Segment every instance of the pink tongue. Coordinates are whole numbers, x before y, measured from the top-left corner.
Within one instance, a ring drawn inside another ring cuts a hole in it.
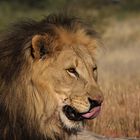
[[[101,109],[101,107],[99,106],[97,107],[96,107],[90,110],[91,111],[82,115],[82,116],[88,119],[91,118],[96,117],[99,113]]]

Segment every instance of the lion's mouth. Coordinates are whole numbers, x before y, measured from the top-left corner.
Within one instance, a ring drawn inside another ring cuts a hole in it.
[[[96,117],[97,117],[100,112],[101,108],[101,104],[100,106],[96,106],[96,107],[90,109],[88,112],[80,113],[75,109],[72,107],[68,105],[66,105],[63,107],[63,111],[66,116],[69,120],[77,121],[81,121],[87,119],[92,119]]]

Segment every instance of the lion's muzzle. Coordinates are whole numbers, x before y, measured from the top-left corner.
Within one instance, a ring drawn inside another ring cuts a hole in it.
[[[78,112],[76,108],[75,110],[75,108],[70,106],[71,105],[66,105],[63,107],[63,111],[66,116],[69,120],[77,121],[81,121],[85,119],[92,119],[96,117],[99,113],[101,109],[101,105],[102,101],[100,99],[100,101],[89,99],[91,98],[88,98],[90,105],[90,107],[88,111],[86,112]]]

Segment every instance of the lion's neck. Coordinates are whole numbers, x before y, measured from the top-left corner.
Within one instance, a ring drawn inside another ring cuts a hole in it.
[[[52,138],[46,137],[36,132],[36,130],[30,130],[26,129],[23,125],[22,127],[21,124],[15,124],[15,126],[12,126],[10,122],[6,122],[3,117],[2,119],[0,118],[1,119],[0,122],[0,140],[69,140],[65,137],[62,137],[64,138],[54,135],[54,137]]]
[[[29,129],[25,121],[24,123],[24,120],[18,120],[18,122],[16,122],[12,121],[8,116],[10,115],[6,112],[6,110],[1,109],[4,108],[0,106],[0,140],[68,140],[70,136],[71,135],[69,135],[64,131],[60,131],[60,133],[59,134],[55,134],[54,132],[53,137],[54,138],[45,137],[45,136],[40,134],[32,127]]]
[[[35,116],[35,113],[40,114],[40,112],[35,111],[35,112],[31,109],[33,108],[37,108],[36,110],[42,110],[42,105],[37,103],[43,103],[39,97],[40,93],[38,89],[34,88],[36,87],[29,79],[27,83],[23,82],[15,81],[13,82],[11,87],[7,87],[7,91],[6,93],[2,92],[1,96],[0,105],[0,140],[68,140],[71,135],[66,132],[58,124],[59,121],[56,118],[55,121],[50,121],[46,124],[53,136],[49,135],[48,134],[46,130],[45,134],[49,137],[47,137],[39,132],[38,131],[39,127],[36,122],[36,120],[32,121],[26,119]],[[31,105],[31,98],[34,101]],[[25,111],[25,108],[28,108],[28,111]],[[25,77],[27,81],[27,78],[28,76]],[[9,94],[6,96],[7,92]],[[19,99],[21,100],[19,102],[18,98]],[[16,103],[17,104],[12,104],[12,103]],[[24,88],[22,87],[26,87],[26,89]],[[18,89],[17,87],[18,84]],[[53,124],[51,123],[54,122]],[[36,124],[34,125],[31,124]],[[56,127],[57,124],[57,129]]]

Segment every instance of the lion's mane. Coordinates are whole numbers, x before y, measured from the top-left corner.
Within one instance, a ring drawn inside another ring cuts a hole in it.
[[[55,34],[53,29],[55,29],[53,25],[58,26],[62,26],[68,30],[72,30],[74,33],[77,24],[80,24],[80,26],[84,26],[79,19],[74,18],[70,18],[61,15],[57,16],[52,15],[39,22],[31,20],[23,21],[13,25],[8,31],[0,36],[0,140],[41,140],[50,139],[52,138],[44,137],[38,130],[38,124],[36,124],[36,111],[35,109],[36,103],[34,99],[30,93],[31,91],[31,81],[29,82],[30,73],[32,68],[32,64],[29,60],[29,55],[32,50],[30,46],[31,44],[31,39],[34,35],[47,33],[52,36]],[[91,36],[96,34],[87,28],[85,30],[87,34]],[[63,139],[65,136],[61,136],[61,137],[54,133],[54,137],[57,139]]]

